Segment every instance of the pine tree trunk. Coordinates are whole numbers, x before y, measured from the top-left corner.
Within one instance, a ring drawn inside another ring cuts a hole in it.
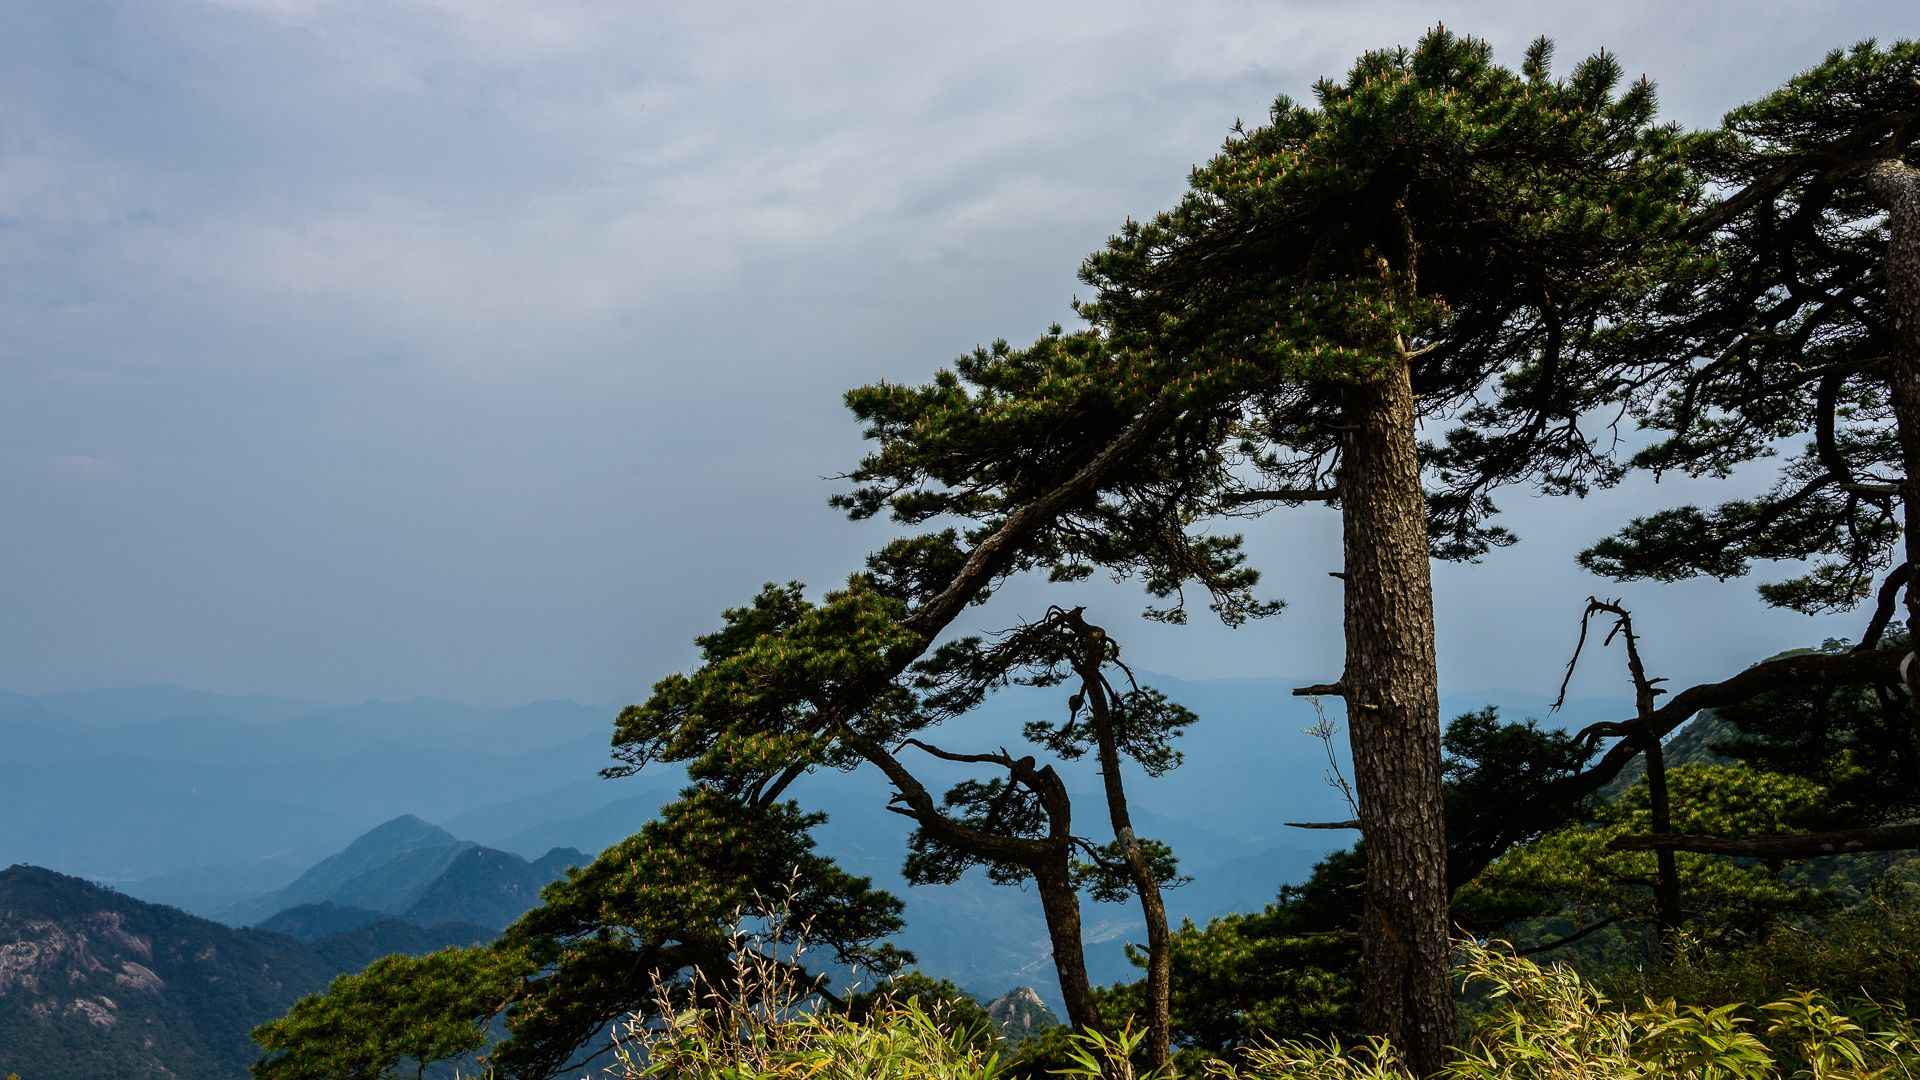
[[[1116,840],[1126,860],[1136,894],[1140,900],[1148,937],[1147,989],[1148,1004],[1148,1064],[1157,1071],[1172,1066],[1170,1017],[1171,949],[1170,932],[1162,893],[1134,832],[1120,767],[1120,755],[1114,715],[1119,705],[1107,695],[1100,671],[1106,655],[1105,635],[1098,627],[1086,626],[1087,653],[1078,668],[1091,707],[1106,802]]]
[[[1171,937],[1162,892],[1146,867],[1138,847],[1130,846],[1129,862],[1135,873],[1136,886],[1147,926],[1148,946],[1147,980],[1149,1016],[1148,1042],[1149,1064],[1154,1069],[1170,1069],[1172,1062],[1171,1038]],[[1127,842],[1131,845],[1132,832],[1130,826],[1126,832]]]
[[[1094,1004],[1092,989],[1085,965],[1079,900],[1062,859],[1062,865],[1034,867],[1034,874],[1050,938],[1051,948],[1069,1025],[1077,1029],[1104,1031]]]
[[[1655,851],[1657,872],[1657,920],[1659,943],[1659,957],[1662,963],[1671,957],[1677,942],[1682,919],[1675,852],[1669,848],[1660,848]],[[1646,736],[1643,745],[1649,789],[1651,825],[1650,832],[1656,836],[1672,833],[1671,818],[1663,746],[1657,737]]]
[[[1344,531],[1346,668],[1342,678],[1367,866],[1361,982],[1363,1013],[1369,1026],[1390,1038],[1416,1075],[1433,1075],[1443,1067],[1454,1031],[1434,622],[1425,506],[1416,451],[1414,404],[1407,365],[1400,363],[1382,377],[1347,390],[1340,483]]]
[[[1906,558],[1909,564],[1920,569],[1920,170],[1895,159],[1877,163],[1867,174],[1868,186],[1877,201],[1887,210],[1890,239],[1886,262],[1888,320],[1894,337],[1887,374],[1902,449],[1904,476],[1903,502]],[[1920,588],[1908,587],[1905,597],[1912,642],[1920,642]],[[1908,666],[1908,685],[1920,688],[1920,662]]]

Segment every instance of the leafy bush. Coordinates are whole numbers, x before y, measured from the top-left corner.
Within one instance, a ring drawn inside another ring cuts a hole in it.
[[[1920,1031],[1900,1007],[1864,1005],[1844,1008],[1812,989],[1751,1009],[1741,1004],[1687,1004],[1642,998],[1638,1008],[1616,1003],[1567,965],[1541,966],[1502,947],[1469,941],[1461,944],[1463,982],[1487,1003],[1443,1075],[1450,1080],[1630,1080],[1685,1077],[1703,1080],[1915,1080],[1920,1077]],[[856,1013],[821,1007],[816,985],[799,968],[756,954],[739,959],[727,986],[662,987],[656,1019],[631,1019],[619,1039],[614,1074],[627,1080],[670,1077],[683,1080],[1009,1080],[1019,1070],[983,1022],[949,1010],[917,983],[908,995],[872,995]],[[1345,1045],[1340,1040],[1262,1041],[1204,1065],[1202,1072],[1213,1080],[1404,1080],[1406,1074],[1394,1047],[1378,1038]],[[1166,1080],[1137,1070],[1142,1031],[1130,1022],[1111,1033],[1083,1032],[1066,1035],[1055,1075],[1082,1080]]]
[[[1873,856],[1852,856],[1863,875],[1876,874],[1859,902],[1831,915],[1809,920],[1789,920],[1747,937],[1709,941],[1685,936],[1670,963],[1610,972],[1596,979],[1602,986],[1619,997],[1672,997],[1703,1004],[1776,1000],[1813,988],[1838,997],[1864,999],[1910,1008],[1920,989],[1920,858],[1889,860],[1884,866],[1866,863]]]
[[[1469,942],[1462,946],[1465,982],[1482,987],[1492,1003],[1443,1075],[1454,1080],[1624,1080],[1631,1078],[1686,1077],[1707,1080],[1770,1080],[1777,1077],[1809,1077],[1813,1080],[1859,1080],[1920,1077],[1920,1033],[1901,1010],[1864,1008],[1857,1019],[1812,990],[1762,1007],[1753,1016],[1737,1003],[1712,1007],[1645,1000],[1637,1010],[1616,1005],[1567,966],[1544,967],[1500,949]],[[1332,1041],[1270,1043],[1247,1050],[1238,1062],[1213,1064],[1210,1070],[1217,1080],[1378,1080],[1404,1076],[1392,1047],[1374,1039],[1351,1049]]]
[[[800,950],[788,959],[736,947],[730,974],[719,984],[697,973],[688,982],[656,985],[653,1018],[636,1014],[616,1036],[615,1061],[608,1074],[630,1080],[669,1078],[680,1080],[1000,1080],[1004,1072],[996,1033],[977,1002],[966,1010],[950,999],[956,988],[927,979],[911,977],[854,999],[851,1009],[821,1008],[822,984],[797,963]]]

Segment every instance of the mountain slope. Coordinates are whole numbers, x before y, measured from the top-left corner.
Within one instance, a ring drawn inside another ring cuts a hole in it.
[[[257,924],[256,929],[285,934],[303,941],[314,941],[337,934],[348,933],[385,920],[389,917],[378,911],[322,901],[318,903],[305,904],[284,910]]]
[[[495,849],[476,846],[466,849],[400,913],[404,919],[420,925],[460,922],[501,929],[538,903],[541,888],[564,874],[568,867],[585,866],[592,858],[577,850],[556,848],[535,862]]]
[[[345,849],[318,862],[284,888],[241,903],[221,913],[221,921],[237,925],[252,925],[290,907],[323,902],[388,911],[391,905],[431,883],[469,844],[409,813],[393,819],[356,838]]]
[[[284,931],[306,939],[357,929],[384,919],[398,919],[422,928],[454,923],[497,932],[539,902],[539,891],[572,867],[586,865],[592,857],[573,848],[555,848],[535,860],[460,839],[412,815],[402,815],[357,838],[343,850],[318,862],[287,887],[255,897],[222,912],[222,921]]]
[[[339,972],[357,971],[379,958],[393,954],[421,955],[449,947],[482,944],[495,937],[494,929],[470,923],[447,923],[423,926],[397,919],[382,919],[376,922],[354,929],[322,937],[310,943],[313,950],[328,966]]]
[[[986,1007],[990,1018],[1008,1040],[1017,1043],[1054,1027],[1060,1026],[1060,1021],[1032,987],[1022,986],[1008,992],[990,1002]]]
[[[247,1036],[252,1027],[283,1012],[299,996],[322,989],[336,975],[392,951],[423,951],[471,939],[472,928],[422,929],[388,922],[306,944],[279,933],[231,928],[41,868],[17,865],[0,872],[0,1076],[14,1071],[31,1080],[243,1080],[257,1051]]]

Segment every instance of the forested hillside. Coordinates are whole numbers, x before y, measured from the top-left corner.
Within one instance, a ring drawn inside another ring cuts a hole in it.
[[[149,1080],[183,1077],[229,1080],[246,1077],[259,1051],[248,1036],[252,1028],[302,996],[323,990],[333,977],[394,953],[417,954],[483,940],[470,926],[422,927],[389,919],[304,941],[276,932],[234,929],[169,908],[139,901],[81,880],[25,865],[0,871],[0,1076],[11,1072],[33,1080],[98,1080],[103,1077]]]

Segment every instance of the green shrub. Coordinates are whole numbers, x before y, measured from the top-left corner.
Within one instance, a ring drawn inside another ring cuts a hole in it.
[[[1543,967],[1503,950],[1470,942],[1462,945],[1462,971],[1468,985],[1478,984],[1491,1002],[1443,1075],[1452,1080],[1624,1080],[1659,1077],[1740,1080],[1805,1077],[1815,1080],[1860,1080],[1920,1077],[1920,1035],[1902,1010],[1867,1008],[1851,1016],[1812,990],[1762,1007],[1753,1015],[1736,1003],[1714,1007],[1646,1000],[1636,1009],[1616,1005],[1568,966]],[[1247,1050],[1238,1061],[1212,1063],[1209,1071],[1219,1080],[1378,1080],[1404,1076],[1392,1047],[1375,1039],[1350,1049],[1335,1042],[1271,1042]]]
[[[838,1012],[809,1012],[782,1018],[704,1009],[686,1009],[657,1025],[632,1025],[620,1041],[614,1074],[629,1080],[658,1077],[679,1080],[775,1080],[781,1078],[816,1080],[996,1080],[1003,1075],[1001,1056],[983,1047],[992,1042],[991,1033],[952,1025],[914,998],[877,1007],[865,1021],[855,1021]]]
[[[665,1078],[681,1080],[1000,1080],[1004,1072],[999,1040],[982,1008],[962,1009],[949,999],[950,984],[912,978],[855,999],[852,1010],[821,1008],[821,983],[792,961],[736,947],[731,975],[720,985],[696,976],[691,983],[656,986],[655,1018],[633,1017],[616,1037],[615,1062],[608,1073],[626,1080]]]
[[[1598,976],[1596,981],[1618,998],[1669,997],[1704,1004],[1779,1000],[1814,988],[1839,999],[1862,999],[1909,1008],[1920,989],[1920,859],[1907,859],[1878,870],[1859,901],[1839,912],[1818,919],[1783,921],[1743,940],[1684,938],[1672,961],[1656,966],[1621,969]]]
[[[1543,966],[1500,947],[1467,941],[1460,946],[1462,978],[1484,1003],[1443,1076],[1448,1080],[1646,1080],[1686,1077],[1701,1080],[1920,1080],[1920,1034],[1903,1009],[1893,1005],[1842,1006],[1810,989],[1752,1009],[1742,1004],[1689,1004],[1641,998],[1638,1007],[1619,1004],[1567,965]],[[629,1080],[1010,1080],[1020,1070],[979,1017],[946,1008],[917,984],[909,995],[871,995],[856,1013],[820,1006],[820,996],[798,968],[761,957],[740,961],[727,986],[662,987],[657,1020],[630,1020],[619,1040],[613,1075]],[[1330,1040],[1263,1041],[1205,1064],[1199,1074],[1218,1080],[1404,1080],[1406,1074],[1392,1045],[1378,1038],[1351,1044]],[[1113,1033],[1081,1032],[1061,1036],[1054,1075],[1081,1080],[1170,1080],[1136,1071],[1142,1032],[1129,1022]]]

